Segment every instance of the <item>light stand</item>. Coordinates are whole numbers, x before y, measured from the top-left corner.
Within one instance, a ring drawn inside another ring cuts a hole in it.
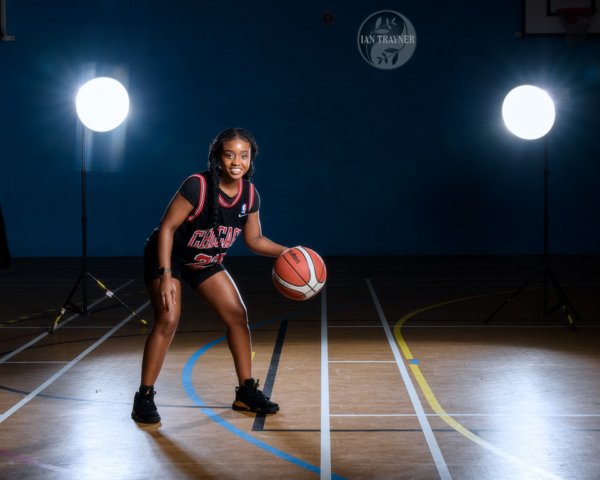
[[[543,223],[543,254],[542,265],[517,288],[484,322],[487,323],[508,304],[512,302],[535,311],[543,318],[548,317],[560,307],[566,316],[568,325],[575,331],[575,323],[579,318],[571,302],[550,268],[549,253],[549,158],[547,134],[554,124],[554,106],[550,97],[542,90],[536,87],[528,86],[522,86],[515,89],[508,94],[503,105],[503,116],[506,124],[510,131],[521,138],[532,140],[545,136],[544,142],[544,182]],[[543,305],[540,311],[517,301],[516,297],[541,274],[543,281]],[[550,306],[550,285],[553,289],[558,300],[554,305]],[[526,95],[534,95],[535,100],[533,104],[526,105],[529,99]],[[542,111],[542,118],[537,117],[540,106]],[[522,90],[511,97],[517,89]],[[528,122],[538,123],[532,127]],[[524,112],[523,107],[531,109]],[[542,105],[536,102],[542,100]],[[551,107],[551,111],[547,108]]]
[[[87,231],[86,152],[89,141],[90,130],[101,132],[105,132],[116,128],[126,117],[129,105],[127,93],[123,86],[115,80],[104,77],[100,77],[87,82],[80,90],[76,99],[77,113],[82,123],[81,156],[81,197],[82,219],[82,251],[81,270],[79,276],[62,306],[58,315],[50,326],[49,331],[51,333],[58,328],[59,323],[68,309],[82,315],[89,315],[88,292],[88,278],[92,279],[105,293],[107,297],[115,299],[139,320],[143,325],[147,325],[146,321],[110,290],[88,270],[87,251]],[[82,306],[77,306],[72,300],[75,293],[80,285],[82,286]]]

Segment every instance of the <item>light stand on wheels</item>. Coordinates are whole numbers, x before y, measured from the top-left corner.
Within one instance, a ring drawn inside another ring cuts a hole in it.
[[[59,313],[49,328],[50,334],[56,329],[67,310],[73,311],[81,315],[89,315],[88,290],[88,279],[92,279],[98,287],[102,289],[107,297],[114,299],[118,302],[137,318],[143,325],[147,325],[147,321],[142,318],[98,279],[88,271],[87,242],[86,163],[86,150],[89,138],[88,128],[95,131],[108,131],[117,127],[126,117],[129,105],[127,93],[123,86],[115,80],[103,77],[88,81],[80,90],[77,96],[77,113],[83,124],[82,129],[81,162],[81,195],[82,217],[82,252],[81,271],[78,278],[61,308]],[[78,306],[73,301],[73,297],[80,284],[82,288],[82,305]]]
[[[507,305],[512,302],[535,311],[543,318],[548,317],[560,307],[566,316],[568,325],[575,331],[575,323],[579,318],[574,308],[560,284],[550,268],[549,253],[549,166],[548,140],[546,136],[544,147],[544,167],[543,254],[542,265],[529,277],[486,319],[485,323],[489,322]],[[530,140],[539,138],[547,134],[552,127],[555,116],[553,101],[546,92],[536,87],[528,85],[515,88],[507,96],[503,105],[503,115],[506,125],[512,133],[522,138]],[[530,306],[517,301],[516,297],[541,274],[543,281],[543,302],[542,309],[538,311]],[[550,286],[554,291],[558,301],[550,307]]]

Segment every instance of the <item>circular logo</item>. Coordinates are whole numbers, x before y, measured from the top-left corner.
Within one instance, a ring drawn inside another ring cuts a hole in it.
[[[379,69],[386,70],[396,69],[406,63],[412,56],[416,48],[417,38],[415,30],[411,22],[403,15],[397,12],[389,10],[384,10],[373,13],[360,26],[357,39],[359,51],[366,62]]]

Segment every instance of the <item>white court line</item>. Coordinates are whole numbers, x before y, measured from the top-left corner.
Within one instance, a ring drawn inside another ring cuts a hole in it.
[[[130,314],[123,320],[92,345],[85,350],[55,374],[31,392],[19,402],[12,407],[0,416],[0,424],[36,397],[41,392],[53,383],[85,357],[99,346],[134,317],[134,314]],[[136,314],[140,312],[150,304],[150,300],[148,300],[135,311]]]
[[[475,324],[445,325],[442,324],[438,325],[433,324],[431,325],[424,324],[414,325],[403,325],[402,329],[426,329],[430,328],[453,329],[466,329],[475,328],[490,329],[494,328],[501,329],[564,329],[564,325],[543,325],[532,323],[528,324],[510,325]],[[358,328],[382,328],[382,325],[330,325],[329,329],[340,328],[345,328],[349,329]],[[600,325],[585,325],[583,326],[577,325],[577,328],[590,329],[596,329],[600,328]]]
[[[418,415],[411,412],[411,414],[331,414],[331,417],[415,417]],[[427,416],[438,416],[435,414],[427,414]]]
[[[417,393],[402,358],[396,342],[370,280],[368,278],[366,281],[381,322],[383,326],[400,372],[423,432],[441,479],[448,480],[452,478],[435,437]]]
[[[327,316],[326,293],[326,287],[324,287],[321,293],[321,431],[320,468],[320,480],[331,480],[331,462],[330,439],[330,423],[329,374]]]
[[[45,331],[45,332],[36,337],[29,342],[9,353],[0,359],[0,364],[4,363],[9,359],[13,357],[35,344],[49,335],[49,331]],[[76,313],[65,320],[58,325],[55,330],[61,328],[76,318],[81,315]],[[105,295],[88,306],[89,309],[97,305],[109,297]],[[116,292],[121,289],[134,282],[134,279],[129,280],[129,281],[112,291]]]
[[[45,327],[35,326],[0,326],[0,331],[3,330],[38,330]],[[107,329],[111,327],[105,326],[68,326],[64,329],[67,330],[92,329],[96,330],[103,329]],[[80,314],[75,314],[73,318],[79,315]],[[73,319],[70,316],[69,319]],[[61,327],[59,326],[57,329]]]
[[[15,364],[65,364],[69,362],[67,361],[6,361],[8,362],[4,362],[4,364],[14,365]]]
[[[512,419],[519,418],[523,418],[530,421],[532,417],[531,415],[525,415],[517,416],[509,413],[505,414],[467,413],[448,413],[448,416],[468,418],[472,417],[479,418],[508,418]],[[414,413],[408,414],[331,414],[330,417],[417,417],[418,415]],[[535,417],[546,418],[596,418],[600,417],[600,414],[542,414]],[[428,417],[442,417],[435,413],[425,414]]]
[[[332,360],[328,362],[331,363],[380,363],[391,363],[395,364],[397,362],[393,361],[385,361],[365,360]]]
[[[376,324],[378,325],[331,325],[328,327],[332,329],[337,328],[375,328],[380,329],[382,328],[380,324]]]

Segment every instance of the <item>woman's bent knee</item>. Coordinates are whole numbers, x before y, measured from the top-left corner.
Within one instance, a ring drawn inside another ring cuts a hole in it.
[[[241,327],[246,328],[248,324],[248,317],[246,308],[242,305],[237,305],[237,306],[227,309],[227,311],[223,313],[222,318],[224,322],[228,327],[233,328],[239,328]]]
[[[160,315],[158,315],[155,319],[154,331],[163,336],[173,336],[177,328],[179,320],[179,316],[173,313],[169,312],[165,312]]]

